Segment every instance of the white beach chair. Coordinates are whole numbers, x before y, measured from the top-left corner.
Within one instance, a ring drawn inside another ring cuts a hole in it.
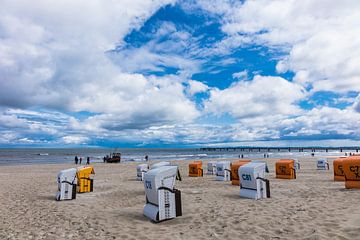
[[[241,166],[238,170],[240,181],[240,196],[246,198],[254,199],[256,200],[262,198],[270,198],[270,187],[269,180],[265,179],[265,170],[266,166],[265,163],[248,163],[248,164]]]
[[[149,170],[144,177],[144,184],[146,196],[146,204],[143,211],[144,215],[149,218],[155,222],[159,222],[165,220],[174,218],[182,215],[181,196],[180,190],[175,189],[174,186],[175,181],[178,170],[178,166],[164,166],[158,168]]]
[[[173,166],[170,162],[164,161],[162,161],[151,165],[150,169],[154,169],[165,166]],[[181,174],[178,166],[177,166],[178,168],[177,173],[176,180],[182,181]]]
[[[219,181],[230,181],[231,179],[231,174],[230,161],[221,161],[216,163],[216,180]]]
[[[59,201],[62,200],[71,200],[76,198],[76,194],[77,178],[76,176],[77,170],[76,168],[70,168],[72,169],[68,169],[60,171],[57,178],[58,187],[58,191],[56,195],[55,199]]]
[[[259,163],[265,163],[265,172],[268,173],[269,173],[269,171],[267,161],[261,160],[253,160],[250,162]]]
[[[162,161],[157,163],[152,164],[150,169],[154,169],[164,166],[171,166],[171,163],[166,161]]]
[[[137,166],[137,180],[142,181],[143,181],[144,175],[149,169],[149,165],[147,164],[141,164]]]
[[[300,170],[300,166],[301,168],[300,163],[298,159],[295,159],[294,162],[294,167],[296,171]]]
[[[207,164],[207,174],[210,175],[215,175],[216,173],[216,161],[209,161]]]
[[[327,159],[321,159],[317,160],[317,170],[329,170],[329,164]]]

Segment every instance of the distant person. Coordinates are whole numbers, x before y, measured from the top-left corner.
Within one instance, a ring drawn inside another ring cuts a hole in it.
[[[241,158],[244,158],[244,156],[245,155],[241,154]]]
[[[75,164],[77,165],[79,160],[77,156],[75,156]]]
[[[87,157],[87,161],[86,164],[89,165],[90,163],[90,157]]]
[[[145,156],[145,161],[148,161],[148,155]]]
[[[315,154],[313,153],[311,153],[311,155],[313,158]]]
[[[266,158],[266,154],[264,154],[264,158]]]
[[[345,151],[345,156],[347,156],[347,153]]]
[[[79,162],[81,166],[82,163],[82,158],[81,156]]]

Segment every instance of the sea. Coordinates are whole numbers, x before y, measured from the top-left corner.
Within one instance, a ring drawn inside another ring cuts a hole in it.
[[[150,161],[183,160],[193,160],[198,159],[202,160],[213,159],[230,159],[243,157],[244,158],[264,158],[264,154],[271,158],[299,158],[309,156],[311,156],[312,152],[308,151],[301,152],[295,151],[290,152],[284,149],[269,152],[262,150],[261,152],[255,151],[240,151],[239,149],[208,151],[197,148],[176,149],[146,148],[127,148],[121,149],[99,148],[0,148],[0,165],[12,165],[35,164],[46,164],[69,163],[73,163],[75,156],[82,157],[84,162],[88,156],[91,162],[103,162],[103,157],[114,152],[120,152],[122,157],[122,162],[144,162],[147,155]],[[344,156],[345,152],[330,150],[328,152],[322,151],[314,152],[315,156]]]

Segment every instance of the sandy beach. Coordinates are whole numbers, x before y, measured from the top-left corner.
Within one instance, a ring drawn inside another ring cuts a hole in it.
[[[271,198],[256,201],[239,197],[239,187],[232,186],[230,182],[217,182],[214,175],[206,175],[202,178],[188,178],[188,161],[174,161],[180,168],[184,180],[174,185],[182,191],[183,216],[175,219],[155,224],[142,215],[145,198],[143,183],[136,180],[136,167],[139,163],[104,164],[100,163],[93,165],[95,169],[94,193],[78,194],[76,200],[56,202],[54,199],[57,188],[56,178],[58,171],[75,166],[68,164],[53,164],[13,166],[0,166],[0,193],[0,239],[202,239],[360,239],[360,211],[359,204],[360,190],[345,190],[343,182],[333,182],[332,159],[330,159],[330,171],[316,171],[316,158],[300,158],[301,169],[297,174],[297,180],[281,180],[275,178],[274,167],[276,159],[267,159],[270,172],[268,176],[271,186]]]

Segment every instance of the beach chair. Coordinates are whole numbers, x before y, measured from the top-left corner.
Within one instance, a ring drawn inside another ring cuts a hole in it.
[[[171,163],[166,161],[160,161],[162,162],[155,163],[151,165],[151,169],[155,169],[163,166],[171,166]]]
[[[248,160],[240,160],[231,164],[231,177],[232,185],[237,185],[238,187],[240,183],[239,178],[238,171],[239,167],[240,167],[252,161]]]
[[[178,170],[178,166],[165,166],[149,170],[144,177],[144,183],[146,198],[146,204],[144,207],[143,214],[154,222],[158,222],[174,218],[182,215],[181,194],[180,190],[174,188],[175,181]]]
[[[295,162],[293,159],[280,159],[280,160],[276,162],[276,178],[283,179],[296,179],[296,175]]]
[[[143,181],[144,175],[149,169],[149,165],[147,164],[141,164],[137,166],[137,180],[142,181]]]
[[[149,169],[154,169],[159,168],[165,166],[171,166],[173,165],[169,162],[165,161],[162,161],[151,165],[151,168]],[[177,173],[176,180],[182,181],[181,174],[179,169],[178,167]]]
[[[334,181],[345,181],[345,178],[343,168],[343,160],[347,158],[344,157],[342,157],[335,159],[333,162],[334,177]]]
[[[296,171],[300,170],[301,165],[300,167],[300,161],[297,159],[295,159],[294,162],[294,167]]]
[[[221,161],[216,163],[216,180],[219,181],[230,181],[231,179],[231,174],[230,161]]]
[[[266,166],[265,171],[267,173],[269,173],[269,169],[268,166],[267,161],[261,160],[253,160],[250,162],[259,163],[265,163]]]
[[[246,198],[255,199],[255,200],[263,198],[270,198],[270,183],[268,179],[265,179],[265,170],[266,166],[265,163],[256,163],[252,162],[242,165],[238,170],[238,175],[240,178],[240,196]]]
[[[95,174],[94,169],[92,166],[83,166],[85,167],[81,167],[77,168],[77,173],[76,173],[78,181],[78,193],[92,192],[93,190],[93,185],[94,181],[91,177],[92,174]]]
[[[216,173],[216,161],[209,161],[207,164],[207,174],[210,175],[215,175]]]
[[[77,170],[76,168],[71,168],[69,169],[63,170],[59,172],[57,177],[58,189],[55,199],[59,201],[64,200],[69,200],[76,199],[76,190],[77,180],[76,176]]]
[[[345,188],[350,189],[355,188],[359,189],[360,187],[360,156],[351,156],[343,160],[342,161],[343,169],[345,181]]]
[[[189,177],[201,177],[203,176],[202,161],[193,161],[195,162],[189,163]]]
[[[327,159],[318,159],[317,162],[317,170],[329,170],[329,164]]]

